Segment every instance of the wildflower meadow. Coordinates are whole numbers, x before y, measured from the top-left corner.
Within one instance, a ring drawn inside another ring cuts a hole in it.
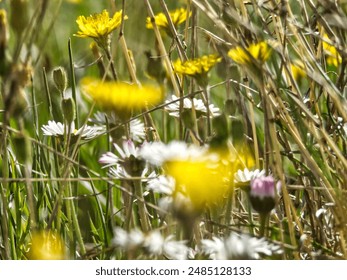
[[[347,259],[347,73],[346,29],[347,19],[347,1],[339,0],[213,0],[37,0],[1,0],[0,9],[0,260],[224,260],[233,259],[288,260]]]

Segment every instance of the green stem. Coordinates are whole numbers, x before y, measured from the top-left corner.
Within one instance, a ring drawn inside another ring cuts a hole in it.
[[[261,213],[259,214],[260,224],[260,228],[259,235],[262,237],[266,237],[267,235],[267,227],[269,215],[266,213],[267,214]]]
[[[151,230],[151,226],[148,218],[148,214],[146,206],[143,195],[141,181],[139,180],[135,180],[134,183],[134,189],[137,200],[139,214],[140,216],[140,221],[142,229],[145,232],[147,232]]]

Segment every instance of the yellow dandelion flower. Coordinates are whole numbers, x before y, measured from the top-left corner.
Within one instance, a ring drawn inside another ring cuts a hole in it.
[[[87,17],[83,16],[79,16],[76,21],[77,25],[78,23],[79,31],[73,36],[84,38],[89,37],[94,39],[101,47],[105,47],[105,44],[107,44],[108,38],[112,31],[116,29],[121,23],[122,19],[122,10],[115,13],[111,19],[107,10],[104,10],[100,13],[96,13]],[[128,18],[127,16],[124,16],[124,20]]]
[[[195,210],[201,210],[206,206],[212,206],[222,200],[230,187],[230,170],[220,161],[216,161],[209,159],[204,159],[200,160],[196,159],[189,159],[191,160],[173,161],[167,162],[166,167],[166,172],[175,179],[176,183],[175,194],[182,194],[189,198]]]
[[[336,68],[342,61],[342,59],[336,48],[332,45],[332,42],[326,34],[325,33],[323,37],[326,41],[323,41],[322,45],[324,52],[325,53],[327,57],[326,60],[328,65],[334,65]],[[329,42],[326,42],[327,40]]]
[[[33,233],[30,250],[28,255],[30,260],[63,260],[65,257],[65,248],[62,240],[56,235],[51,232],[47,231],[40,232]]]
[[[169,14],[173,24],[176,28],[181,24],[187,20],[187,18],[191,16],[191,11],[188,15],[187,9],[181,8],[170,12]],[[159,29],[163,30],[164,31],[169,35],[171,35],[168,22],[166,17],[164,13],[160,13],[156,15],[155,16],[155,22]],[[146,22],[146,28],[151,29],[153,29],[153,25],[150,17],[147,17]]]
[[[203,74],[209,72],[213,66],[217,63],[221,61],[221,57],[217,56],[219,55],[211,54],[213,55],[206,55],[196,59],[190,60],[183,62],[179,60],[177,60],[174,64],[174,69],[176,73],[185,75],[194,76],[201,74]]]
[[[129,116],[130,113],[134,110],[141,110],[153,105],[157,104],[162,101],[163,96],[160,88],[153,85],[146,85],[140,86],[132,84],[128,84],[119,82],[104,82],[90,78],[84,78],[81,83],[82,85],[82,90],[86,93],[99,105],[106,110],[113,110],[121,117]]]
[[[269,59],[271,52],[271,50],[268,45],[265,41],[254,44],[249,45],[249,47],[245,48],[241,47],[237,47],[230,50],[229,49],[228,55],[232,60],[238,64],[243,65],[251,64],[252,63],[252,59],[254,59],[262,63]]]
[[[194,59],[185,61],[183,62],[180,60],[175,61],[173,64],[174,71],[179,74],[191,76],[197,79],[197,81],[200,85],[205,86],[207,82],[207,74],[211,69],[214,65],[221,61],[221,57],[215,54],[211,54],[213,55],[206,55],[199,58]]]

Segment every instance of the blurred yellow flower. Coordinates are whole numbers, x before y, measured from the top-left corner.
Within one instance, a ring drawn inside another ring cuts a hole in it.
[[[196,59],[190,60],[185,61],[183,62],[180,60],[175,61],[173,65],[176,73],[185,75],[194,76],[202,74],[205,74],[210,71],[211,68],[217,63],[221,61],[221,57],[217,56],[219,55],[211,54],[213,55],[206,55]]]
[[[296,81],[300,81],[307,76],[306,72],[305,71],[305,67],[301,60],[295,60],[294,62],[290,64],[291,69],[293,77]]]
[[[160,88],[153,85],[147,85],[139,86],[132,84],[117,82],[103,82],[100,80],[89,78],[84,78],[81,83],[83,91],[89,95],[96,103],[106,110],[113,110],[120,116],[127,116],[134,110],[140,110],[145,109],[149,106],[157,104],[162,101],[163,98],[162,93]]]
[[[336,48],[332,45],[332,42],[326,34],[325,33],[323,37],[326,41],[323,41],[322,45],[324,52],[327,56],[326,60],[328,65],[334,65],[336,68],[342,61],[342,59]],[[327,40],[329,42],[326,42]]]
[[[256,44],[252,44],[248,46],[250,47],[245,48],[241,47],[237,47],[230,50],[229,49],[228,55],[232,60],[238,64],[245,65],[250,64],[252,63],[252,59],[254,59],[262,63],[269,59],[271,52],[271,50],[268,45],[265,41],[263,41]]]
[[[165,167],[167,174],[174,178],[176,182],[175,194],[182,194],[190,200],[195,210],[201,210],[206,206],[212,206],[221,201],[226,194],[230,187],[230,183],[231,169],[221,161],[217,161],[210,158],[204,159],[192,159],[172,161],[167,162]]]
[[[82,2],[82,0],[65,0],[70,3],[77,4]]]
[[[84,38],[88,37],[92,38],[97,42],[99,46],[104,47],[107,43],[109,34],[114,30],[121,24],[122,18],[122,10],[115,13],[111,19],[107,10],[104,10],[100,13],[96,13],[87,17],[83,16],[79,16],[76,21],[80,30],[73,36],[75,36]],[[124,20],[128,18],[127,16],[124,16]]]
[[[30,260],[63,260],[65,257],[65,248],[62,240],[56,235],[49,231],[42,231],[33,233],[32,238],[30,250],[28,255]]]
[[[176,28],[181,24],[186,21],[187,18],[191,16],[191,11],[188,15],[187,9],[181,8],[170,12],[169,14],[173,24]],[[158,28],[164,31],[169,35],[171,35],[168,22],[166,17],[164,13],[160,13],[156,15],[155,16],[155,22]],[[153,25],[150,17],[147,17],[146,22],[146,28],[151,29],[153,29]]]

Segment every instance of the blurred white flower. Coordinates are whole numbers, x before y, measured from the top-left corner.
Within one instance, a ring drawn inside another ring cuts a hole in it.
[[[158,230],[153,232],[149,233],[146,238],[144,243],[144,247],[146,248],[150,255],[155,256],[159,256],[163,255],[170,259],[178,260],[182,260],[187,259],[189,248],[185,245],[186,241],[177,241],[173,240],[173,236],[171,235],[165,238],[165,240]]]
[[[123,229],[119,227],[118,227],[114,230],[114,234],[113,243],[114,245],[121,248],[125,250],[129,250],[134,249],[140,247],[143,243],[145,238],[143,232],[138,229],[134,229],[129,232],[128,232]]]
[[[158,177],[148,181],[147,188],[149,190],[151,190],[156,193],[160,193],[168,195],[172,195],[173,192],[175,187],[175,181],[171,176],[159,175]]]
[[[193,98],[193,102],[190,98],[184,98],[183,101],[183,109],[190,110],[191,110],[193,105],[195,109],[197,116],[198,117],[202,115],[206,116],[207,114],[207,109],[202,99]],[[173,116],[177,118],[179,117],[180,105],[179,98],[173,94],[169,100],[167,100],[167,103],[171,103],[166,106],[165,105],[165,110],[169,112],[169,115]],[[210,104],[209,107],[211,117],[217,116],[220,115],[220,109],[216,107],[212,104]],[[177,100],[177,102],[172,103],[170,102]]]
[[[221,260],[232,259],[236,260],[249,259],[260,259],[262,255],[271,256],[274,254],[279,254],[283,251],[280,246],[269,242],[263,238],[261,239],[244,234],[231,233],[229,237],[222,239],[215,237],[211,240],[202,240],[202,252],[208,255],[212,259],[217,259]]]
[[[135,176],[130,175],[122,165],[118,164],[115,166],[110,167],[108,174],[109,176],[114,178],[117,179],[125,178],[130,179],[134,177]],[[139,175],[139,178],[140,176],[142,182],[144,182],[148,180],[153,180],[151,179],[157,177],[156,171],[149,173],[149,170],[146,166]]]
[[[134,141],[139,143],[144,141],[146,137],[146,136],[144,124],[138,119],[133,119],[135,120],[130,121],[130,138]]]
[[[150,255],[157,256],[162,254],[163,252],[164,239],[160,233],[159,231],[152,231],[154,232],[150,232],[146,237],[143,245],[149,253]]]
[[[161,142],[157,142],[145,143],[142,147],[139,153],[145,159],[150,163],[157,166],[161,166],[164,162],[178,160],[187,160],[200,159],[205,156],[206,156],[207,152],[207,147],[202,147],[195,145],[190,145],[184,142],[177,141],[173,141],[167,144]]]
[[[107,131],[106,130],[104,126],[91,126],[85,125],[78,129],[75,128],[75,124],[71,122],[71,132],[72,136],[81,137],[82,140],[90,140],[97,137],[102,134],[103,134]],[[52,121],[48,121],[48,124],[41,127],[42,132],[43,130],[43,135],[48,136],[64,136],[65,131],[68,132],[68,126],[59,122]]]
[[[145,128],[143,122],[142,123],[140,119],[134,119],[129,122],[129,127],[130,131],[129,133],[130,139],[134,141],[135,142],[140,143],[144,141],[146,137]],[[89,120],[92,122],[98,124],[106,125],[106,118],[108,118],[111,123],[117,123],[116,118],[113,116],[108,114],[108,115],[102,112],[99,111],[94,114],[94,117]]]
[[[246,168],[243,170],[238,170],[234,175],[234,181],[236,184],[239,183],[247,183],[256,178],[257,178],[261,177],[265,175],[265,170],[260,170],[258,169],[251,171]]]
[[[117,227],[114,232],[113,244],[118,247],[126,251],[129,250],[140,249],[140,248],[144,249],[150,256],[155,257],[165,257],[170,259],[179,260],[187,259],[189,248],[185,245],[186,241],[177,241],[173,240],[173,236],[171,235],[165,238],[161,234],[159,231],[155,230],[145,234],[138,229],[133,229],[128,232],[121,228]]]
[[[165,241],[163,245],[163,253],[167,258],[177,260],[182,260],[187,259],[189,249],[186,245],[186,241],[178,241],[172,240],[174,236],[170,236],[165,239]]]

